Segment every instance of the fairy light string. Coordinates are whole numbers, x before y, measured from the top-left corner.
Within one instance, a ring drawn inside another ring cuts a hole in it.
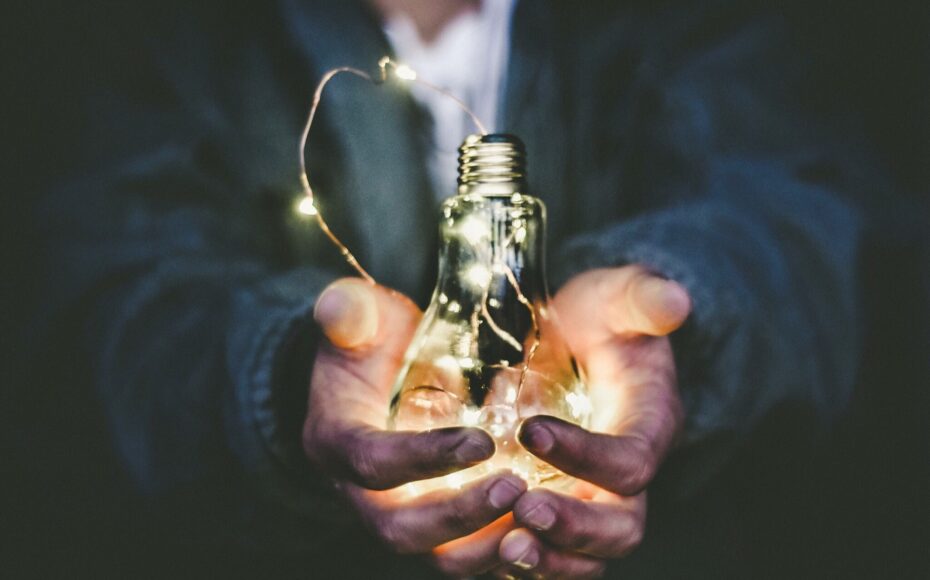
[[[305,196],[297,208],[302,213],[315,218],[321,230],[336,247],[348,265],[370,284],[377,283],[350,250],[331,229],[316,205],[314,192],[309,179],[306,161],[310,133],[326,87],[336,76],[343,74],[353,75],[377,86],[394,79],[401,82],[416,83],[453,101],[467,114],[481,135],[487,135],[487,129],[475,113],[459,98],[448,90],[420,78],[414,70],[385,56],[379,60],[377,78],[356,67],[342,66],[329,70],[323,75],[314,92],[309,112],[299,142],[299,178]],[[498,259],[494,259],[495,264],[489,264],[493,273],[495,265],[501,268],[517,296],[517,300],[529,310],[533,336],[532,343],[526,354],[517,389],[518,399],[524,385],[530,365],[539,347],[541,338],[535,305],[524,295],[512,270]],[[480,312],[473,313],[472,322],[473,332],[477,341],[479,315],[496,335],[518,350],[523,350],[518,341],[494,322],[488,309],[488,293],[486,289],[483,296]],[[505,244],[514,242],[511,235]]]
[[[379,74],[377,78],[360,69],[347,66],[337,67],[326,72],[315,89],[309,113],[299,142],[299,158],[300,180],[305,196],[299,206],[299,211],[307,215],[314,216],[324,234],[337,248],[350,267],[354,269],[361,277],[373,285],[376,281],[361,265],[349,248],[333,233],[315,203],[315,196],[309,180],[306,164],[306,156],[310,132],[320,104],[325,87],[332,79],[341,74],[351,74],[378,86],[393,78],[403,81],[417,83],[454,101],[471,119],[481,134],[486,136],[487,130],[475,113],[460,99],[447,90],[419,78],[415,71],[406,65],[398,64],[389,57],[384,57],[378,61]]]

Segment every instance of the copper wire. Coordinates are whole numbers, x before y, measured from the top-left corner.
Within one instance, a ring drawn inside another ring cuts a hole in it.
[[[460,99],[448,91],[419,78],[414,73],[412,78],[400,77],[396,74],[400,66],[388,57],[383,57],[378,64],[380,76],[377,80],[364,71],[353,67],[344,66],[331,69],[324,74],[315,90],[312,102],[299,144],[299,157],[300,181],[304,192],[314,210],[316,219],[322,231],[337,248],[347,263],[364,279],[374,285],[375,280],[361,265],[352,252],[331,230],[314,202],[314,193],[310,184],[306,164],[306,154],[310,131],[322,98],[324,88],[334,77],[342,73],[352,74],[376,85],[386,82],[389,78],[388,71],[390,67],[401,80],[418,83],[456,102],[471,119],[482,134],[488,134],[485,128],[475,113]]]
[[[343,73],[351,74],[377,85],[385,83],[389,77],[389,68],[395,72],[394,76],[404,81],[417,83],[454,101],[470,118],[480,133],[486,135],[487,131],[484,125],[473,111],[460,99],[449,91],[422,79],[411,71],[405,71],[409,76],[399,76],[398,72],[401,66],[388,57],[383,57],[378,63],[380,76],[377,80],[364,71],[353,67],[344,66],[331,69],[324,74],[315,90],[305,126],[301,135],[299,146],[300,183],[315,213],[316,219],[322,231],[338,249],[348,264],[364,279],[373,285],[376,281],[361,265],[352,252],[331,230],[314,202],[314,193],[310,184],[306,164],[307,145],[311,128],[321,101],[323,92],[327,84],[336,76]],[[535,305],[524,295],[512,270],[504,264],[500,264],[504,270],[505,276],[517,295],[517,300],[529,311],[533,336],[533,340],[527,353],[522,368],[517,391],[517,406],[533,359],[541,343],[541,334]],[[477,335],[477,319],[480,315],[500,337],[516,348],[519,344],[515,339],[496,325],[487,309],[487,292],[482,303],[481,312],[474,312],[472,318],[473,332]],[[508,239],[504,246],[511,244],[512,239]]]
[[[541,331],[538,322],[536,306],[523,293],[512,269],[508,266],[504,265],[505,276],[517,295],[517,299],[528,311],[530,315],[533,334],[533,340],[522,367],[517,389],[517,398],[515,404],[519,415],[520,397],[533,360],[541,343]]]

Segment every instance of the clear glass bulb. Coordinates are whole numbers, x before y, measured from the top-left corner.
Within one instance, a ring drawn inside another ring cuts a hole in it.
[[[416,431],[453,426],[476,426],[485,429],[496,442],[496,453],[490,460],[472,468],[432,480],[410,484],[410,490],[416,494],[440,487],[456,487],[496,469],[509,468],[532,485],[567,483],[571,479],[523,449],[515,437],[522,419],[542,413],[586,426],[591,410],[586,388],[549,307],[545,273],[545,208],[541,201],[520,191],[523,186],[522,149],[515,137],[490,135],[470,138],[462,148],[464,160],[486,161],[470,181],[460,176],[460,194],[442,204],[438,284],[411,344],[393,389],[390,413],[391,428]],[[509,155],[501,155],[501,141],[521,171],[494,172]],[[487,146],[475,156],[475,143]]]

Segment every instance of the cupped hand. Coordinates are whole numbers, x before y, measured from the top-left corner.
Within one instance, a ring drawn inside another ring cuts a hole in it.
[[[506,535],[500,545],[500,557],[510,565],[496,570],[500,576],[594,578],[603,573],[607,560],[628,555],[642,540],[646,514],[646,489],[681,428],[684,414],[677,390],[675,366],[668,334],[680,327],[691,311],[690,297],[680,285],[657,276],[637,265],[619,268],[591,270],[574,278],[557,294],[554,304],[562,331],[585,372],[594,411],[590,431],[552,417],[538,416],[525,420],[518,437],[530,452],[578,479],[569,493],[559,493],[541,488],[530,490],[519,498],[513,512],[517,528]]]
[[[303,431],[303,447],[310,462],[340,488],[364,525],[396,553],[427,555],[442,572],[460,576],[480,573],[499,565],[498,547],[503,536],[515,528],[510,512],[517,499],[526,491],[526,483],[509,472],[494,473],[456,490],[443,490],[415,497],[396,487],[409,482],[438,476],[480,463],[494,454],[495,446],[488,434],[477,428],[448,428],[422,432],[386,431],[391,385],[401,366],[402,358],[421,315],[415,304],[396,292],[356,279],[341,279],[321,293],[314,314],[326,337],[317,352],[311,382],[307,415]]]

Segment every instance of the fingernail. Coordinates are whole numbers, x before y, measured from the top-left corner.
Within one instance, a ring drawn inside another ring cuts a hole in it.
[[[492,485],[488,492],[488,498],[490,505],[496,509],[502,509],[511,506],[526,489],[525,485],[520,479],[520,486],[509,479],[505,478],[498,481]]]
[[[651,333],[657,333],[664,334],[672,331],[682,324],[690,312],[691,306],[690,298],[686,290],[676,282],[655,276],[648,276],[641,279],[636,293],[637,299],[637,307],[645,320],[645,327],[638,330],[647,330]]]
[[[556,520],[556,513],[547,503],[540,503],[528,511],[522,519],[531,527],[540,531],[545,531],[551,528],[554,524]]]
[[[462,463],[473,463],[485,460],[492,456],[494,452],[493,442],[487,438],[474,436],[469,435],[463,438],[454,450],[454,454],[457,460]]]
[[[526,570],[534,568],[539,563],[539,553],[533,545],[532,538],[527,535],[529,533],[525,532],[518,535],[513,536],[503,543],[501,547],[501,555],[503,559],[520,568]]]
[[[690,311],[691,305],[690,297],[685,288],[675,281],[668,280],[664,280],[662,285],[661,298],[664,309],[677,316],[684,317]]]
[[[353,348],[370,342],[377,333],[378,314],[376,300],[370,288],[357,281],[340,280],[327,287],[319,297],[314,309],[314,318],[321,326],[324,332],[334,345],[341,348]]]
[[[536,454],[543,454],[547,453],[553,448],[555,441],[553,434],[547,427],[537,423],[532,423],[526,426],[520,431],[519,436],[521,442],[527,449]]]

